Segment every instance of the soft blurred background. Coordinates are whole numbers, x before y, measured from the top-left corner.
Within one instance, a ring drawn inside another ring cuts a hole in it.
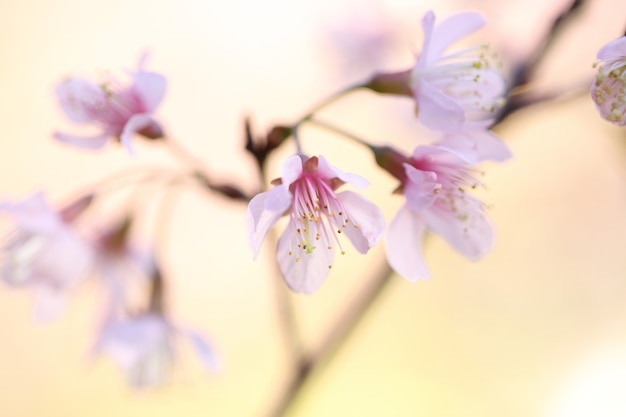
[[[507,120],[496,131],[512,148],[514,159],[504,164],[484,164],[486,189],[479,193],[489,203],[498,234],[494,251],[475,264],[464,259],[438,238],[430,239],[425,254],[434,278],[414,285],[397,276],[335,358],[310,381],[292,416],[355,416],[538,417],[626,416],[626,132],[600,119],[585,91],[592,77],[595,55],[600,46],[623,34],[626,24],[624,0],[589,0],[559,35],[545,63],[538,69],[536,87],[571,91],[574,98],[527,108]],[[52,141],[52,130],[71,127],[52,97],[55,84],[67,75],[95,76],[99,71],[133,69],[142,50],[152,51],[149,67],[169,78],[168,95],[158,114],[174,137],[204,161],[217,178],[232,180],[251,192],[257,188],[252,161],[243,151],[243,117],[249,115],[259,133],[278,123],[289,123],[321,98],[376,71],[408,69],[421,42],[420,16],[432,6],[439,17],[463,9],[483,10],[490,23],[472,39],[489,41],[506,65],[526,59],[545,34],[555,16],[570,4],[566,0],[322,1],[81,0],[0,0],[0,117],[2,121],[0,198],[18,200],[41,188],[59,205],[76,190],[114,171],[139,164],[170,163],[160,147],[140,142],[136,159],[114,145],[99,153],[83,153]],[[139,392],[129,389],[113,362],[88,357],[98,321],[98,294],[88,285],[75,296],[60,319],[42,324],[33,319],[33,298],[28,292],[0,288],[0,416],[264,416],[287,385],[288,356],[279,326],[272,242],[267,242],[255,263],[245,242],[244,205],[188,191],[181,196],[172,224],[165,266],[172,292],[169,303],[176,320],[206,333],[220,355],[223,369],[217,374],[205,374],[192,354],[183,347],[174,382],[161,389]],[[314,296],[291,296],[305,345],[314,350],[383,259],[382,245],[363,258],[351,250],[336,263],[330,278]],[[380,144],[391,141],[406,150],[431,139],[413,118],[413,104],[408,100],[358,92],[324,111],[323,116]],[[387,197],[396,184],[374,167],[370,154],[342,139],[312,128],[302,131],[306,151],[325,154],[334,164],[367,177],[372,183],[365,195],[380,202],[389,221],[402,200]],[[278,175],[282,158],[294,151],[290,143],[271,160],[273,175]]]

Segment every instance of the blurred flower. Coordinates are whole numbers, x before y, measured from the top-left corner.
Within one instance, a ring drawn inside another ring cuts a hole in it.
[[[131,139],[135,133],[150,139],[156,139],[163,136],[162,128],[152,115],[164,97],[166,86],[166,79],[160,74],[144,71],[142,58],[137,72],[131,73],[132,82],[129,86],[110,76],[102,84],[80,78],[69,78],[60,83],[56,89],[56,94],[63,110],[69,119],[75,123],[95,126],[99,130],[96,134],[86,135],[77,135],[60,132],[55,132],[54,137],[63,142],[80,148],[93,150],[102,148],[110,139],[118,139],[131,154],[133,150]]]
[[[324,23],[322,37],[325,49],[335,55],[331,61],[336,66],[338,71],[334,71],[344,77],[359,78],[384,65],[392,55],[400,37],[400,25],[388,16],[388,12],[386,6],[379,2],[371,2],[355,1],[347,4],[339,12],[338,17],[327,19]]]
[[[479,258],[491,248],[493,240],[493,230],[485,214],[483,203],[468,194],[466,190],[477,187],[478,183],[474,177],[475,171],[462,159],[457,155],[444,149],[432,146],[421,146],[416,148],[412,157],[407,158],[389,148],[384,149],[377,159],[380,165],[402,181],[399,190],[405,195],[406,202],[389,225],[386,246],[387,258],[393,269],[408,280],[414,281],[429,277],[430,273],[424,261],[422,251],[422,242],[426,231],[430,230],[440,235],[458,251],[470,259],[474,260]]]
[[[305,161],[298,155],[288,158],[283,167],[282,178],[273,183],[277,186],[269,191],[258,194],[250,201],[246,215],[246,224],[248,231],[248,242],[256,258],[264,238],[270,228],[286,213],[290,218],[287,227],[278,242],[277,255],[279,265],[289,287],[297,292],[314,293],[326,278],[333,263],[335,245],[344,253],[338,235],[344,233],[360,253],[365,253],[379,241],[384,231],[384,218],[379,208],[353,191],[344,191],[336,194],[335,190],[346,182],[358,188],[367,187],[367,181],[358,175],[343,172],[329,164],[323,156],[309,158]]]
[[[173,325],[164,317],[158,314],[147,313],[129,317],[119,318],[110,318],[106,320],[101,330],[94,348],[95,353],[108,355],[122,368],[130,385],[135,388],[147,388],[163,384],[169,379],[175,363],[176,339],[181,336],[189,341],[203,364],[210,370],[217,370],[216,358],[212,349],[201,335],[195,332],[179,328]]]
[[[417,109],[420,121],[428,128],[443,132],[458,132],[464,129],[466,121],[490,119],[495,110],[504,104],[504,96],[506,92],[506,83],[501,73],[493,68],[492,59],[486,45],[478,45],[448,54],[443,53],[452,43],[483,26],[485,22],[481,14],[473,12],[460,13],[449,17],[435,27],[435,14],[429,10],[422,19],[424,38],[421,53],[410,75],[410,85],[417,102]]]
[[[468,122],[465,129],[460,132],[445,134],[438,146],[442,148],[448,149],[459,155],[469,163],[474,164],[487,160],[491,160],[501,162],[510,159],[512,155],[505,143],[488,129],[488,123],[474,122]]]
[[[42,194],[38,193],[19,203],[0,203],[0,210],[12,216],[15,222],[15,227],[8,235],[1,248],[2,266],[2,278],[6,283],[16,286],[24,285],[37,287],[39,296],[37,306],[37,316],[44,319],[52,318],[59,312],[67,292],[88,275],[93,265],[94,254],[90,246],[78,237],[68,223],[76,217],[84,202],[81,200],[58,212],[50,208]]]
[[[621,126],[626,126],[626,36],[622,37],[610,42],[601,48],[597,54],[597,58],[600,62],[594,82],[591,87],[591,96],[595,103],[598,110],[603,118],[614,124]]]

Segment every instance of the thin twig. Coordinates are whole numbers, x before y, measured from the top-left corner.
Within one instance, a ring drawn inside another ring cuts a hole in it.
[[[385,261],[383,269],[361,295],[345,312],[317,351],[306,360],[302,361],[292,376],[291,380],[274,409],[269,413],[267,417],[283,417],[295,404],[312,375],[322,367],[328,365],[346,342],[374,304],[385,292],[392,280],[393,272]]]

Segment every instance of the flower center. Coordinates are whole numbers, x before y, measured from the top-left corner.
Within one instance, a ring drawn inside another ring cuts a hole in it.
[[[615,123],[623,123],[626,115],[626,65],[618,66],[614,64],[605,69],[605,65],[600,67],[595,80],[595,87],[593,92],[596,103],[603,108],[606,119]]]
[[[332,251],[335,243],[340,249],[342,254],[345,254],[338,237],[347,226],[350,220],[343,206],[336,196],[329,180],[314,172],[303,172],[300,178],[294,182],[290,188],[293,195],[293,201],[290,226],[295,228],[296,242],[296,247],[290,248],[289,255],[295,254],[295,261],[299,262],[302,256],[310,255],[316,250],[323,250]],[[353,227],[359,227],[353,222]],[[333,266],[329,264],[329,269]]]

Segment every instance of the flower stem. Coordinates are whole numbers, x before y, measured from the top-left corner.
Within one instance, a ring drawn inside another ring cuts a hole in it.
[[[319,111],[325,107],[331,104],[344,96],[360,88],[366,87],[367,83],[358,83],[347,87],[333,94],[315,105],[311,108],[291,126],[295,129],[301,124],[306,121],[310,119]]]
[[[292,124],[291,129],[292,134],[296,147],[296,153],[301,154],[303,153],[301,144],[298,132],[300,125],[307,121],[310,121],[317,112],[353,91],[367,86],[367,83],[359,83],[347,87],[333,94],[315,105],[296,121]]]
[[[336,133],[357,143],[360,145],[364,146],[371,150],[374,150],[373,146],[369,142],[362,138],[335,125],[328,122],[323,121],[316,118],[310,118],[306,121],[311,124],[329,131]]]
[[[284,417],[295,404],[313,374],[329,364],[364,318],[366,314],[389,286],[393,272],[386,261],[383,268],[374,280],[344,313],[334,328],[326,338],[319,349],[307,359],[301,361],[295,371],[289,384],[286,388],[274,409],[269,413],[267,417]]]

